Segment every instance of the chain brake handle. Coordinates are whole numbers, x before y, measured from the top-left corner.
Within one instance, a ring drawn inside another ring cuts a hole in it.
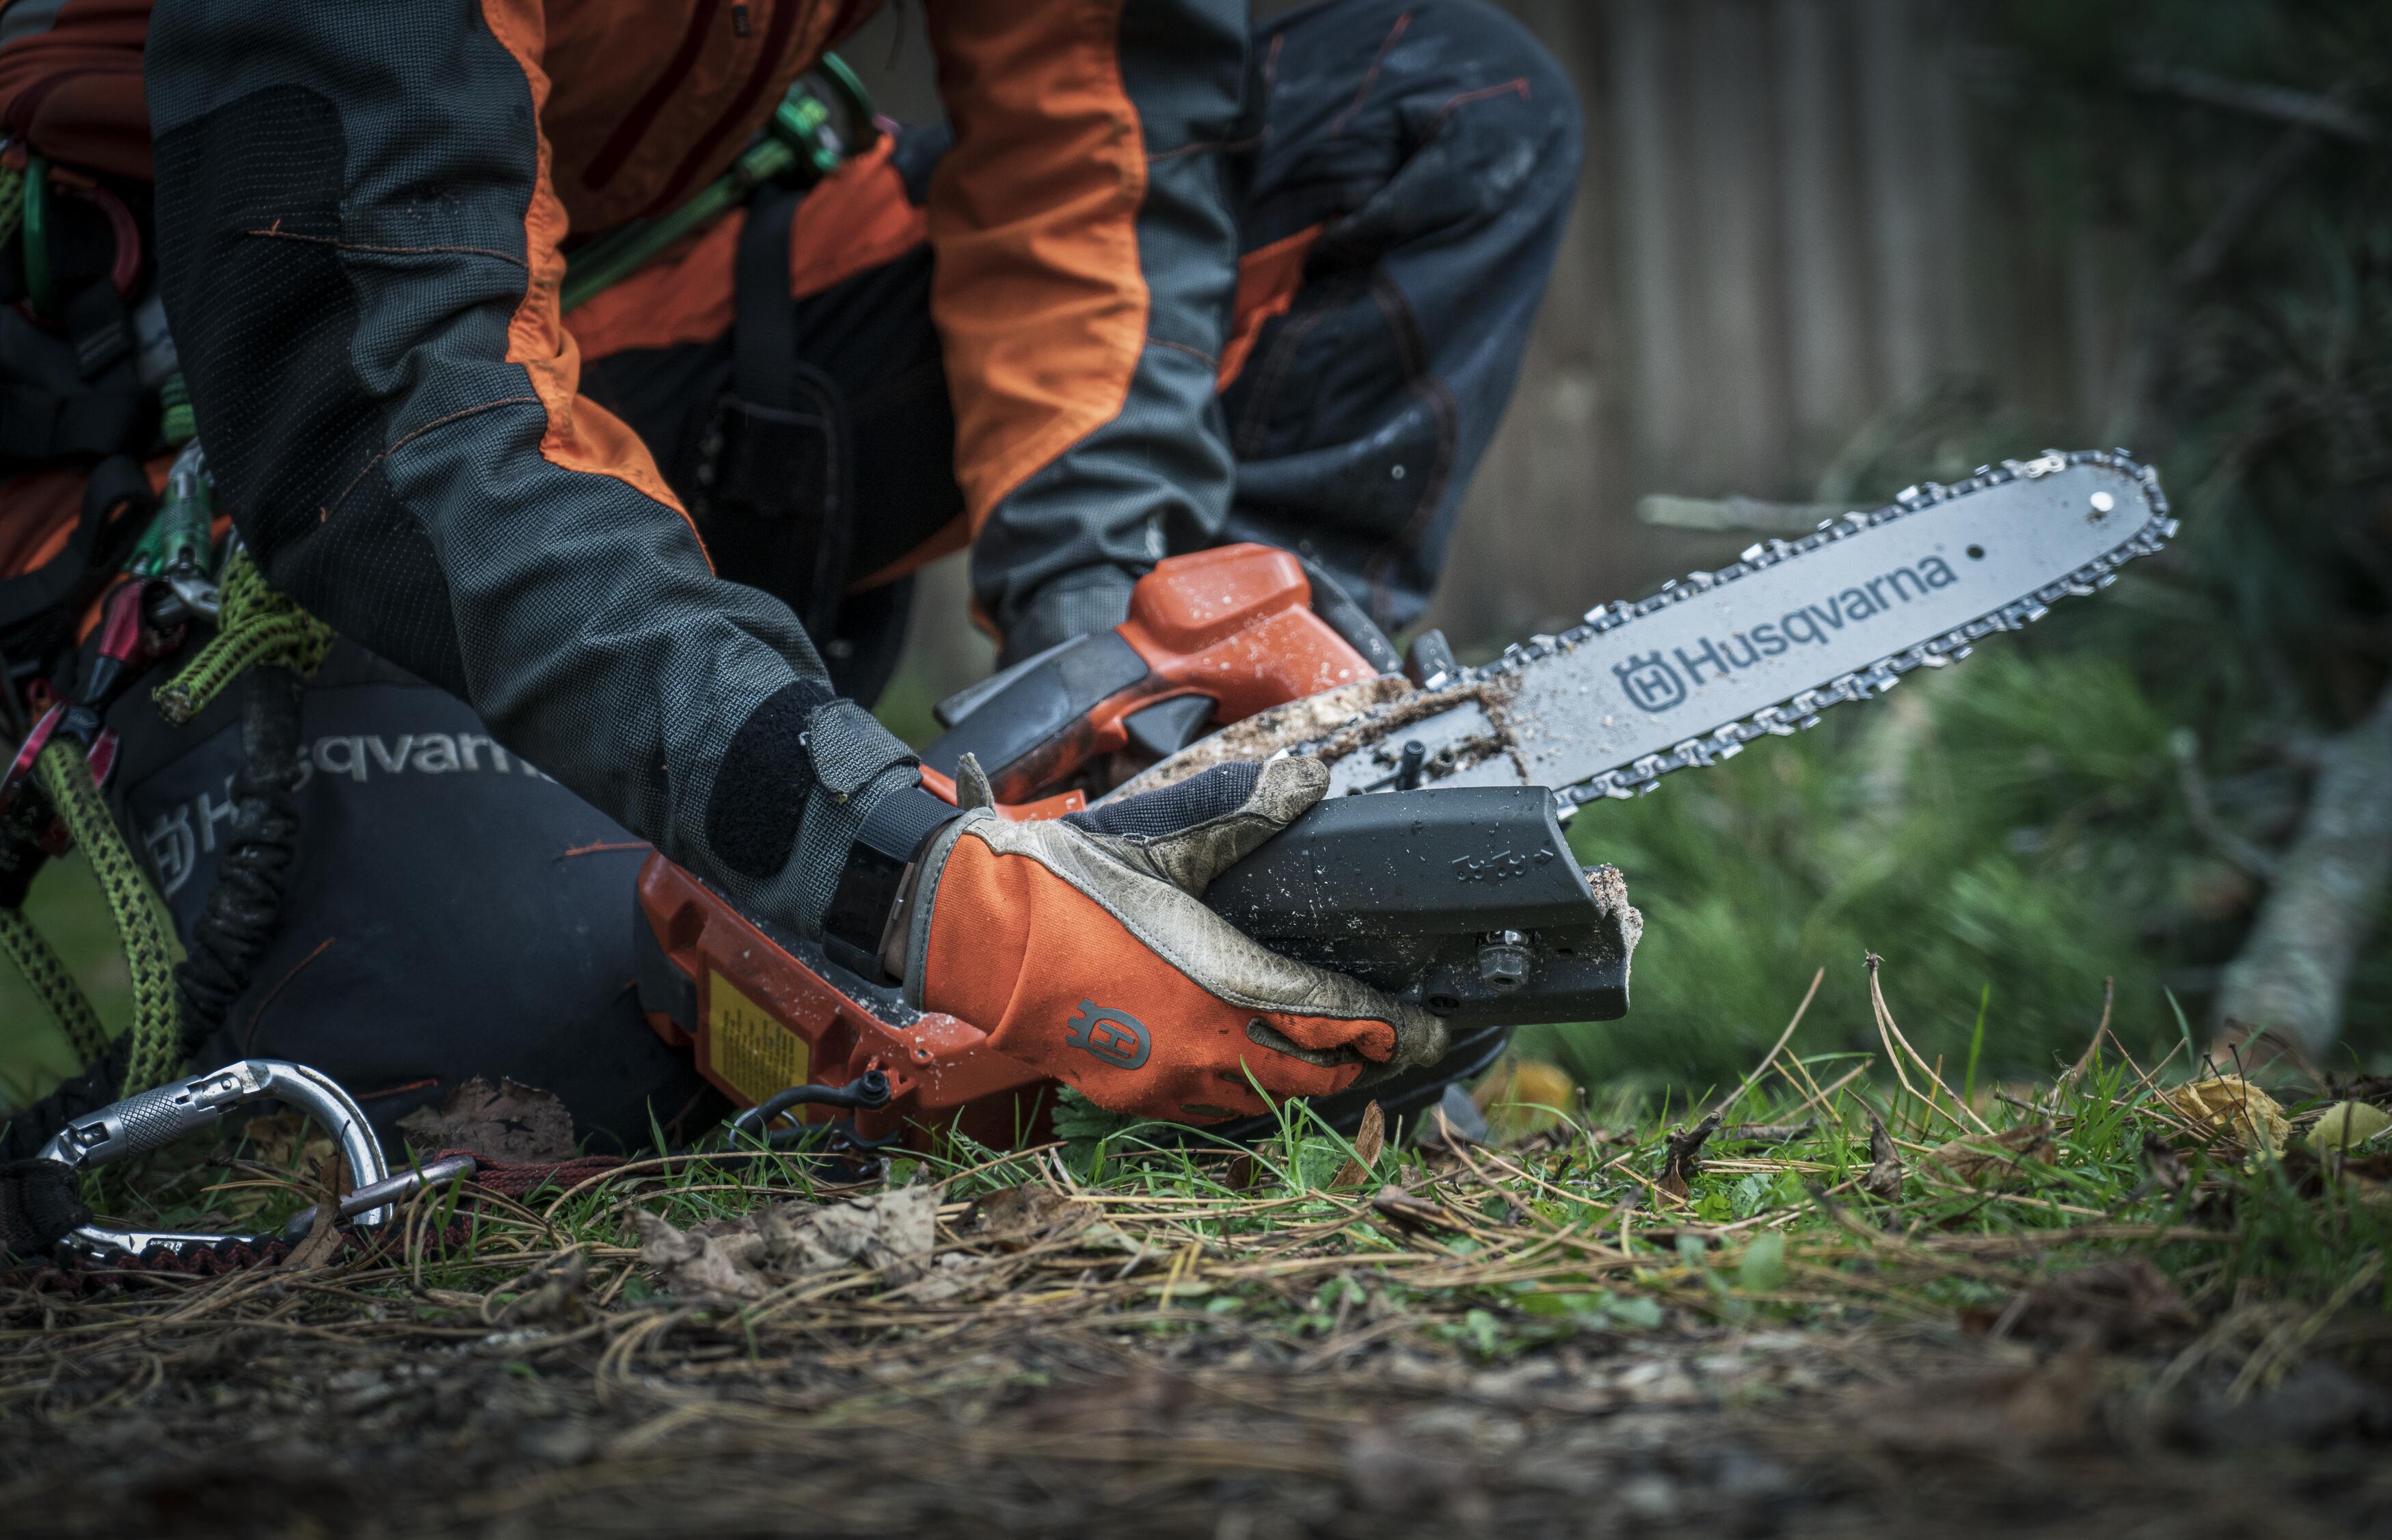
[[[1128,618],[1118,627],[1069,640],[942,704],[946,731],[922,751],[925,784],[952,801],[952,777],[964,753],[975,754],[1001,804],[1022,805],[1051,797],[1083,771],[1124,750],[1159,760],[1209,731],[1299,699],[1402,670],[1403,662],[1378,629],[1326,575],[1288,551],[1248,542],[1168,558],[1137,582]]]

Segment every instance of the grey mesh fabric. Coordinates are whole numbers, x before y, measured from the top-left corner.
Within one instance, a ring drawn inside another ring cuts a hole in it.
[[[146,80],[158,154],[157,215],[166,304],[225,504],[274,582],[347,636],[469,701],[499,739],[673,858],[726,882],[742,899],[768,903],[778,859],[726,862],[705,844],[706,811],[740,727],[760,704],[798,683],[830,696],[822,665],[788,606],[757,589],[717,579],[682,513],[615,475],[565,469],[542,453],[550,421],[524,365],[507,362],[510,323],[527,289],[526,229],[541,152],[529,83],[470,0],[370,0],[337,6],[194,0],[158,6],[150,34]]]
[[[1118,413],[1001,499],[975,540],[971,569],[976,594],[1006,638],[1008,660],[1123,618],[1110,609],[1116,591],[1101,578],[1058,582],[1072,574],[1139,572],[1171,551],[1215,544],[1228,513],[1235,472],[1216,387],[1238,277],[1239,208],[1254,146],[1250,30],[1246,0],[1146,0],[1120,9],[1119,55],[1123,86],[1138,112],[1148,162],[1148,184],[1136,223],[1139,266],[1150,294],[1146,344]]]

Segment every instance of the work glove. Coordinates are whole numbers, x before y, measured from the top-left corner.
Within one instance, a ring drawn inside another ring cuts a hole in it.
[[[1280,956],[1245,937],[1198,901],[1211,881],[1311,808],[1327,792],[1327,768],[1309,757],[1220,766],[1165,789],[1054,821],[1014,822],[996,816],[979,764],[968,756],[957,772],[959,817],[921,852],[908,898],[904,977],[909,1004],[956,1016],[987,1031],[997,1051],[1077,1088],[1100,1106],[1123,1113],[1199,1124],[1265,1110],[1263,1097],[1321,1096],[1444,1056],[1448,1033],[1436,1017],[1350,978]]]

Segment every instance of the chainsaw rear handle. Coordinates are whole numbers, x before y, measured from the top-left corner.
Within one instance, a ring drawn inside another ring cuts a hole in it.
[[[1440,1072],[1481,1067],[1514,1024],[1614,1019],[1627,1011],[1629,962],[1641,925],[1613,870],[1581,871],[1563,838],[1549,792],[1521,787],[1448,788],[1335,798],[1319,805],[1213,883],[1203,901],[1242,930],[1282,953],[1350,974],[1443,1016],[1454,1035],[1447,1065],[1411,1077],[1434,1092]],[[701,1073],[743,1106],[764,1102],[795,1082],[856,1087],[874,1069],[887,1075],[888,1103],[854,1117],[859,1134],[918,1139],[948,1127],[997,1148],[1044,1137],[1053,1101],[1051,1081],[991,1049],[975,1024],[910,1008],[874,966],[861,973],[824,948],[751,915],[659,855],[642,869],[635,928],[639,1000],[652,1025],[668,1042],[691,1048]]]
[[[1402,661],[1382,633],[1327,575],[1283,550],[1246,543],[1166,559],[1138,582],[1123,625],[1062,642],[942,703],[938,714],[947,731],[922,752],[925,766],[951,777],[965,753],[975,754],[1001,803],[1031,803],[1102,757],[1131,749],[1150,760],[1165,757],[1207,731],[1296,699],[1402,669]]]

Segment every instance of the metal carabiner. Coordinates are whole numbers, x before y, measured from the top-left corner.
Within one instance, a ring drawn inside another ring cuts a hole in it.
[[[341,1086],[318,1070],[285,1060],[246,1059],[206,1074],[180,1079],[71,1120],[37,1155],[80,1172],[159,1149],[214,1124],[219,1115],[233,1106],[271,1098],[297,1107],[332,1133],[346,1162],[352,1189],[373,1199],[404,1195],[392,1189],[387,1162],[363,1112]],[[267,1236],[119,1230],[87,1224],[62,1239],[60,1247],[103,1262],[116,1252],[136,1256],[156,1246],[179,1254],[228,1242],[261,1243]],[[379,1224],[390,1218],[390,1209],[378,1205],[354,1215],[359,1224]]]

